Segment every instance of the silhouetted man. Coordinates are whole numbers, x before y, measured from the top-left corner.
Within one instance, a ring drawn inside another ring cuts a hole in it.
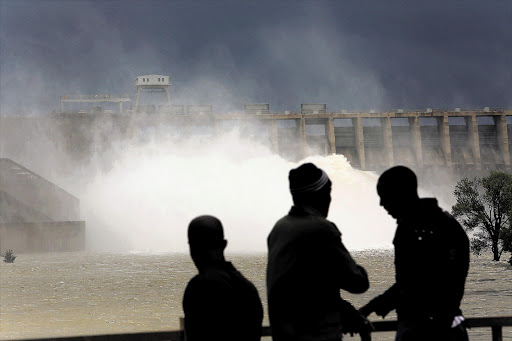
[[[226,261],[224,257],[224,252],[227,242],[224,237],[222,224],[216,217],[204,215],[193,219],[189,225],[188,234],[190,254],[199,272],[188,284],[184,294],[183,303],[185,318],[185,333],[188,341],[204,341],[208,340],[221,341],[235,341],[245,340],[250,341],[261,340],[261,326],[263,315],[262,305],[257,290],[231,263]]]
[[[469,242],[465,232],[457,221],[450,215],[438,207],[437,200],[432,198],[419,198],[417,192],[417,179],[413,171],[403,166],[396,166],[384,172],[378,180],[377,189],[380,199],[380,204],[397,222],[397,228],[393,242],[395,250],[395,271],[396,283],[381,295],[375,298],[360,310],[366,317],[373,311],[384,318],[391,310],[396,309],[399,323],[396,337],[396,341],[449,340],[468,340],[460,307],[469,266]]]
[[[356,331],[364,320],[352,306],[340,298],[340,288],[353,293],[363,293],[368,289],[369,283],[366,271],[354,261],[341,241],[341,234],[335,225],[326,219],[331,201],[331,182],[325,172],[309,162],[289,172],[290,188],[294,204],[289,213],[276,223],[268,238],[267,292],[270,323],[274,341],[330,340],[340,340],[343,332]]]

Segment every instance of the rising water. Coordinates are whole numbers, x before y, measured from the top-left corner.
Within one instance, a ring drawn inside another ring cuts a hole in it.
[[[182,296],[187,282],[197,272],[187,254],[144,252],[116,253],[89,252],[85,253],[59,253],[19,255],[14,264],[0,263],[0,338],[5,339],[112,333],[121,333],[177,329],[179,325],[179,317],[183,315],[181,304]],[[462,309],[467,317],[512,316],[512,267],[504,262],[495,263],[488,257],[472,258]],[[354,258],[368,270],[371,284],[370,291],[361,295],[352,295],[342,292],[342,296],[359,307],[391,285],[393,281],[393,255],[391,250],[353,251]],[[266,301],[265,276],[266,254],[231,254],[227,256],[257,287],[265,307],[265,324],[268,324]],[[470,331],[471,340],[490,340],[490,330],[476,329]],[[374,335],[374,340],[393,340],[392,333]],[[512,328],[505,328],[504,340],[512,340]],[[371,319],[381,319],[372,314]],[[387,319],[394,319],[392,313]]]
[[[274,222],[287,212],[291,204],[287,179],[288,171],[298,165],[274,155],[266,148],[236,137],[228,135],[207,144],[192,140],[180,145],[168,142],[121,146],[115,151],[114,162],[91,177],[71,177],[65,188],[69,188],[80,197],[83,218],[87,223],[87,252],[19,255],[14,264],[0,264],[0,339],[130,332],[175,329],[182,314],[181,301],[186,282],[197,272],[187,254],[186,227],[190,220],[200,214],[214,214],[223,221],[228,242],[228,257],[257,287],[265,304],[266,238]],[[372,286],[369,292],[361,295],[343,295],[359,307],[394,282],[391,243],[395,222],[379,207],[375,187],[378,175],[353,169],[342,155],[333,155],[326,157],[312,157],[302,161],[313,162],[326,171],[333,182],[332,202],[329,217],[341,229],[343,241],[369,273]],[[467,316],[512,315],[512,269],[504,263],[494,263],[487,258],[473,259],[463,309]],[[490,331],[471,331],[473,340],[490,340]],[[374,339],[393,340],[392,335],[382,335]],[[505,330],[505,339],[512,339],[511,330]]]

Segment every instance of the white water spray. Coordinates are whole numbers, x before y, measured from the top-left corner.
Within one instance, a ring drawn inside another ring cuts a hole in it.
[[[206,144],[193,140],[178,144],[167,142],[128,148],[121,153],[112,169],[107,173],[96,176],[81,197],[82,207],[87,223],[88,249],[114,251],[143,251],[186,252],[188,248],[186,232],[189,221],[198,215],[209,214],[217,216],[223,223],[228,244],[226,252],[266,252],[266,239],[274,223],[289,211],[292,202],[288,187],[288,171],[299,164],[289,162],[275,155],[265,147],[242,139],[233,133],[226,135]],[[312,162],[326,171],[333,183],[332,198],[329,217],[342,232],[345,245],[351,250],[384,247],[390,247],[394,229],[394,222],[379,205],[375,189],[377,178],[375,174],[354,170],[342,155],[332,155],[327,157],[311,157],[301,162]]]

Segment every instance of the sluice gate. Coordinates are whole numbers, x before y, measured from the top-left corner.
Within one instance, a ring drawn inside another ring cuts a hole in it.
[[[512,132],[512,110],[452,111],[366,113],[329,113],[316,111],[312,112],[274,114],[252,108],[246,112],[221,114],[212,112],[210,106],[207,111],[187,110],[187,114],[157,113],[57,113],[43,117],[1,117],[0,136],[4,149],[23,138],[29,138],[36,133],[46,132],[48,136],[77,158],[86,158],[93,152],[108,150],[114,139],[145,139],[149,136],[176,140],[198,136],[206,140],[236,128],[242,138],[250,139],[266,145],[281,156],[296,161],[310,155],[343,154],[355,168],[372,171],[380,171],[396,164],[403,164],[420,171],[439,168],[466,171],[474,171],[498,169],[511,170]]]

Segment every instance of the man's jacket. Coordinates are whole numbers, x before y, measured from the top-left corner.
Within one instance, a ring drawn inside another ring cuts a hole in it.
[[[356,294],[368,290],[369,284],[366,272],[362,267],[358,266],[342,243],[341,234],[335,225],[326,219],[317,211],[309,207],[298,207],[294,206],[287,215],[276,223],[268,238],[267,292],[270,323],[274,341],[289,340],[324,340],[340,338],[342,325],[340,288]]]

